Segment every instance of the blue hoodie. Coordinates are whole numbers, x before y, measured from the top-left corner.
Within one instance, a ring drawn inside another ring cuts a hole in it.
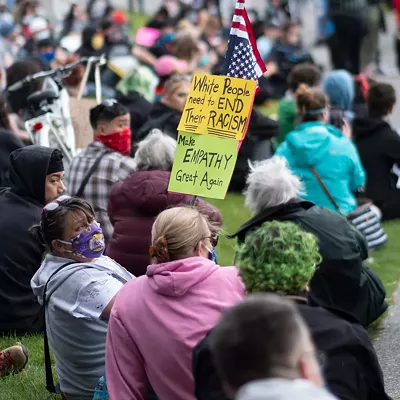
[[[320,122],[308,122],[300,125],[286,137],[286,141],[277,148],[276,155],[286,158],[290,167],[296,175],[300,177],[304,184],[305,191],[303,198],[313,202],[319,206],[323,206],[332,210],[337,211],[321,187],[309,168],[313,165],[344,214],[352,213],[357,205],[354,193],[364,185],[366,176],[356,149],[352,142],[343,136],[341,132],[334,127]]]
[[[334,106],[338,106],[342,108],[344,112],[346,120],[350,123],[354,117],[353,108],[353,104],[355,96],[355,85],[351,74],[345,70],[335,70],[328,73],[324,79],[322,83],[323,90],[329,98],[330,104]]]

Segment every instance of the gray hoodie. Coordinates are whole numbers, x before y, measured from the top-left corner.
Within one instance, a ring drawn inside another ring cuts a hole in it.
[[[242,387],[237,394],[236,400],[335,400],[336,398],[323,389],[315,386],[310,381],[298,379],[296,380],[274,379],[267,379],[252,382]]]
[[[98,380],[104,374],[105,366],[105,347],[107,328],[107,321],[103,321],[100,317],[105,308],[117,293],[124,283],[133,278],[131,274],[110,258],[104,256],[88,264],[74,263],[64,267],[51,278],[47,287],[46,326],[50,347],[54,354],[60,385],[62,392],[68,395],[68,399],[91,400]],[[56,270],[72,261],[67,259],[48,254],[37,272],[32,279],[31,286],[34,293],[42,305],[45,284]]]

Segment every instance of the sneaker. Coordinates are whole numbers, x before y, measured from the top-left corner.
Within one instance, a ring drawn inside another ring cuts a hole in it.
[[[17,374],[24,369],[28,361],[29,357],[28,349],[22,344],[19,343],[16,345],[8,348],[0,352],[0,377],[2,377],[11,374]]]

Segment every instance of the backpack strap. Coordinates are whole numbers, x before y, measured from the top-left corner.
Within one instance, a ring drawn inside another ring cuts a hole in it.
[[[97,158],[95,160],[93,164],[85,176],[78,190],[74,196],[82,198],[85,189],[87,185],[89,180],[97,168],[100,162],[104,157],[107,154],[111,152],[110,150],[106,150],[102,152],[101,152]]]
[[[46,388],[50,393],[54,393],[59,394],[61,393],[59,384],[55,385],[54,384],[51,361],[50,352],[47,333],[46,322],[46,306],[49,299],[46,294],[48,284],[53,277],[59,272],[63,269],[68,266],[77,263],[72,261],[62,265],[54,272],[50,276],[45,284],[44,289],[43,296],[44,318],[44,354],[45,366],[46,384]],[[128,281],[117,274],[110,271],[113,278],[124,284]],[[92,266],[86,265],[86,268],[96,268],[96,266]]]
[[[314,176],[317,180],[320,186],[331,202],[332,204],[335,208],[341,215],[345,215],[340,208],[338,204],[323,181],[321,177],[315,168],[316,167],[311,166],[309,167]]]
[[[53,377],[49,346],[47,333],[46,320],[46,307],[48,299],[46,295],[47,288],[48,284],[53,277],[61,270],[70,265],[76,262],[68,262],[59,267],[56,271],[52,273],[45,284],[44,289],[43,296],[44,318],[44,358],[45,364],[46,386],[46,390],[52,393],[60,394],[60,388],[58,383],[55,387]]]

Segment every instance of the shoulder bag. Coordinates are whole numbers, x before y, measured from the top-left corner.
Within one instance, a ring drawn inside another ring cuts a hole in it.
[[[104,158],[105,155],[110,153],[112,151],[106,150],[102,152],[101,152],[97,158],[95,160],[93,164],[85,176],[78,190],[74,196],[82,198],[85,189],[89,180],[99,165],[100,161]]]
[[[321,177],[315,168],[316,167],[310,167],[310,169],[322,189],[329,199],[332,204],[339,213],[343,216],[358,230],[364,235],[367,241],[369,250],[373,251],[382,247],[386,244],[388,239],[386,233],[385,233],[381,224],[380,219],[372,207],[373,206],[372,202],[369,202],[356,208],[354,211],[347,215],[343,213],[340,207],[324,183]]]

